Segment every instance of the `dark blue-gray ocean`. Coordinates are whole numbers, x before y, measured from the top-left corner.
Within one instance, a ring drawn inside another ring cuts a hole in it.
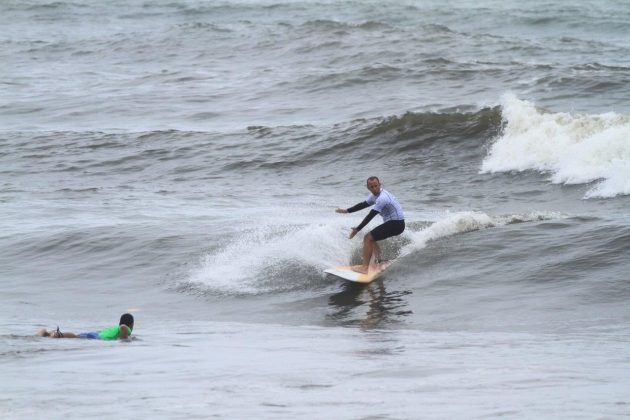
[[[630,2],[610,0],[555,0],[399,1],[5,0],[0,2],[0,417],[4,419],[165,418],[451,419],[504,418],[614,419],[630,417]],[[368,286],[357,286],[323,274],[325,268],[359,262],[362,235],[346,238],[367,213],[337,214],[334,209],[356,204],[366,198],[365,178],[376,174],[406,212],[407,231],[383,243],[385,256],[397,260],[382,278]],[[40,327],[80,333],[110,326],[128,310],[135,316],[134,339],[129,343],[35,337]]]

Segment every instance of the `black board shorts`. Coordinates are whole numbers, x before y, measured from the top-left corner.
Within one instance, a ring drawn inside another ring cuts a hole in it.
[[[370,232],[374,240],[378,241],[394,236],[400,235],[404,231],[405,227],[405,220],[390,220],[380,225],[375,228]]]

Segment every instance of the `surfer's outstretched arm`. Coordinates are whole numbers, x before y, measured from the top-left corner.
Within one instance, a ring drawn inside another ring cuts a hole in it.
[[[338,213],[344,213],[342,214],[348,213],[352,213],[363,209],[371,206],[371,204],[370,204],[365,201],[363,201],[351,207],[346,209],[342,208],[337,208],[335,211]]]
[[[347,209],[347,211],[348,213],[352,213],[366,208],[371,206],[371,204],[370,204],[365,201],[358,203],[355,205]]]
[[[364,227],[376,216],[379,212],[373,209],[366,216],[359,226],[351,228],[351,232],[349,236],[349,239],[351,239]]]
[[[366,216],[359,226],[358,225],[355,229],[358,231],[359,231],[369,223],[379,212],[376,210],[372,209]]]

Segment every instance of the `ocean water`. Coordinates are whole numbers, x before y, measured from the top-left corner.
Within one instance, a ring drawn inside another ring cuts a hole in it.
[[[0,3],[0,292],[0,418],[382,418],[627,418],[630,414],[630,106],[630,3],[613,1],[264,1],[138,0],[90,1],[7,0]],[[375,174],[400,201],[408,219],[405,233],[382,244],[386,256],[397,260],[381,279],[365,287],[324,275],[325,267],[359,262],[362,240],[346,238],[366,212],[340,216],[333,209],[350,206],[366,198],[365,179]],[[136,316],[135,340],[126,343],[36,338],[40,327],[80,332],[111,326],[127,310]]]

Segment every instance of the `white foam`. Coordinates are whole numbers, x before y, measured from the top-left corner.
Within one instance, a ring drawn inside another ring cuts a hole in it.
[[[491,217],[484,213],[466,212],[452,214],[447,214],[444,219],[436,221],[436,222],[424,229],[416,232],[407,229],[404,234],[412,241],[400,255],[405,255],[413,251],[424,248],[429,241],[461,233],[468,232],[494,226],[495,224]]]
[[[401,251],[401,256],[414,252],[426,247],[427,243],[434,240],[460,234],[508,224],[535,221],[559,219],[569,217],[563,214],[555,212],[531,212],[524,214],[490,216],[482,212],[460,212],[451,214],[446,212],[443,217],[424,229],[419,231],[406,230],[404,234],[411,242]]]
[[[274,224],[258,227],[244,233],[222,250],[206,255],[201,262],[200,267],[191,272],[188,281],[205,285],[215,292],[228,293],[260,293],[266,290],[261,281],[262,277],[266,280],[274,276],[274,270],[280,270],[283,264],[290,262],[313,267],[320,271],[332,265],[346,264],[350,257],[352,248],[348,243],[347,235],[349,231],[346,221],[340,219],[336,222],[293,226]]]
[[[582,184],[602,180],[587,192],[584,197],[611,197],[630,194],[630,115],[620,115],[613,112],[595,115],[573,115],[566,113],[549,113],[536,108],[532,103],[518,99],[512,95],[506,95],[502,100],[502,111],[505,127],[501,136],[495,140],[482,164],[481,173],[534,170],[551,173],[550,182],[566,184]]]
[[[324,218],[322,223],[314,222],[302,225],[288,225],[277,222],[259,226],[245,232],[236,238],[224,248],[204,256],[198,267],[191,271],[187,281],[192,283],[201,284],[216,293],[237,294],[259,294],[283,287],[276,282],[288,281],[282,274],[282,268],[289,262],[312,268],[320,272],[332,266],[348,264],[354,252],[362,246],[361,234],[350,242],[347,237],[349,230],[348,220],[341,218],[336,219]],[[445,237],[512,223],[553,219],[565,217],[559,213],[535,212],[519,215],[490,216],[481,212],[467,212],[451,213],[432,214],[437,220],[422,230],[416,231],[408,227],[403,235],[408,242],[400,252],[400,257],[425,248],[428,242]],[[364,230],[369,231],[372,224]]]

